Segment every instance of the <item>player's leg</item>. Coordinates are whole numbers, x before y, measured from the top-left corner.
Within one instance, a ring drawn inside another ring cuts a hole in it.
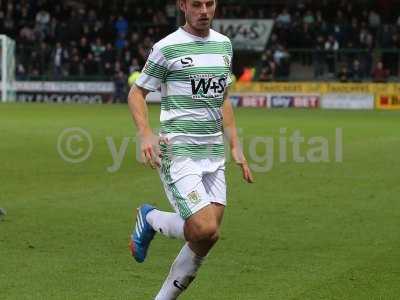
[[[203,175],[202,182],[211,205],[206,210],[202,210],[201,214],[192,219],[188,219],[185,225],[185,234],[190,242],[190,246],[198,255],[205,256],[217,241],[219,237],[220,229],[226,204],[226,187],[224,170],[222,168],[214,172]],[[207,239],[199,240],[199,229],[202,224],[212,224],[201,233],[208,235]]]
[[[219,223],[214,209],[214,205],[210,204],[199,211],[188,219],[186,220],[184,228],[185,236],[188,242],[189,242],[189,246],[197,256],[205,257],[213,246],[219,239]]]
[[[185,240],[184,232],[183,227],[184,229],[184,221],[181,216],[177,213],[163,211],[155,209],[148,214],[147,214],[146,218],[149,223],[155,231],[166,236],[167,237],[175,239],[175,238]]]
[[[167,300],[176,299],[183,291],[187,289],[196,276],[197,272],[209,251],[218,239],[218,221],[214,209],[214,205],[210,204],[202,208],[191,216],[185,221],[185,235],[188,241],[183,247],[173,263],[169,273],[161,289],[155,299],[158,300]]]
[[[194,279],[199,268],[212,247],[217,242],[219,235],[219,229],[222,222],[226,201],[226,191],[224,171],[219,169],[216,173],[208,174],[202,177],[201,188],[196,190],[202,198],[208,198],[208,202],[213,201],[195,213],[186,220],[184,228],[186,238],[189,242],[184,246],[172,266],[170,272],[159,293],[155,300],[165,300],[174,299],[183,292]]]
[[[155,231],[162,234],[167,237],[175,239],[187,240],[184,233],[184,226],[185,222],[179,213],[162,211],[155,208],[146,215],[146,220],[152,227]],[[220,226],[223,218],[224,210],[225,206],[218,202],[212,202],[212,207],[216,215],[218,226]],[[165,192],[169,193],[168,191]]]
[[[221,226],[226,205],[226,188],[225,173],[224,169],[221,168],[216,171],[212,173],[205,174],[203,177],[203,184],[209,197],[211,202],[218,221],[219,226]]]
[[[164,189],[171,206],[175,209],[176,213],[162,211],[157,209],[155,209],[147,215],[147,220],[155,231],[160,233],[170,238],[176,238],[186,240],[184,233],[184,222],[185,224],[184,216],[188,215],[190,209],[196,209],[196,202],[200,202],[199,196],[199,191],[196,191],[197,185],[201,184],[201,177],[197,175],[190,175],[182,177],[173,184],[166,183],[165,177],[160,173],[161,180],[163,183]],[[202,188],[200,187],[200,193]]]
[[[170,238],[175,238],[185,240],[183,228],[184,226],[184,220],[179,213],[175,212],[168,212],[155,209],[147,215],[147,220],[155,231],[164,235]],[[165,181],[165,177],[161,173],[160,176],[167,197],[174,209],[179,212],[174,196],[173,192],[169,186]]]
[[[221,227],[224,214],[225,209],[225,205],[223,205],[218,202],[212,202],[212,206],[215,214],[219,229]]]
[[[156,232],[158,232],[170,238],[176,238],[185,240],[184,233],[184,220],[178,213],[174,213],[161,211],[148,204],[144,204],[138,208],[136,219],[136,223],[131,235],[131,240],[129,246],[132,255],[137,262],[142,263],[146,258],[149,246]],[[175,203],[173,194],[165,183],[164,184],[165,190],[168,198],[173,205]]]

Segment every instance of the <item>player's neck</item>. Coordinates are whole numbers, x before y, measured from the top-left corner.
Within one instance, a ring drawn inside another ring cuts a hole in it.
[[[205,30],[198,30],[194,28],[187,23],[181,28],[192,35],[197,36],[201,38],[205,38],[209,36],[210,32],[210,28],[209,28]]]

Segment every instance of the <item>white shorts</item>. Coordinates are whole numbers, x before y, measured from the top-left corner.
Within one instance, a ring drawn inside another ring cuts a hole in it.
[[[166,163],[168,164],[163,163],[159,173],[167,196],[172,206],[175,210],[183,219],[187,219],[192,215],[211,203],[217,203],[226,206],[226,191],[224,158],[220,158],[194,159],[186,157],[180,157]]]

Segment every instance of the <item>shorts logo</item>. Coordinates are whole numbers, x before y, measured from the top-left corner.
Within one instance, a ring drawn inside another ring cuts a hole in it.
[[[193,204],[197,204],[200,203],[201,199],[199,193],[197,191],[193,191],[187,195],[188,200]]]

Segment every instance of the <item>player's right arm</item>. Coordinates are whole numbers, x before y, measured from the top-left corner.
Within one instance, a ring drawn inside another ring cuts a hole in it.
[[[141,145],[141,151],[142,161],[154,168],[157,166],[160,166],[159,157],[160,154],[158,148],[157,149],[158,139],[154,135],[151,128],[149,123],[148,112],[147,104],[145,99],[149,91],[138,86],[134,85],[130,91],[128,98],[128,104],[137,129],[137,136],[139,137]]]
[[[148,116],[148,110],[145,98],[149,91],[155,91],[159,89],[163,80],[168,72],[166,60],[158,47],[154,44],[145,66],[140,76],[131,90],[128,97],[128,102],[130,110],[136,125],[141,144],[141,154],[143,162],[150,164],[152,168],[159,167],[160,165],[160,156],[159,143],[164,141],[160,141],[160,138],[154,135],[151,129]]]

